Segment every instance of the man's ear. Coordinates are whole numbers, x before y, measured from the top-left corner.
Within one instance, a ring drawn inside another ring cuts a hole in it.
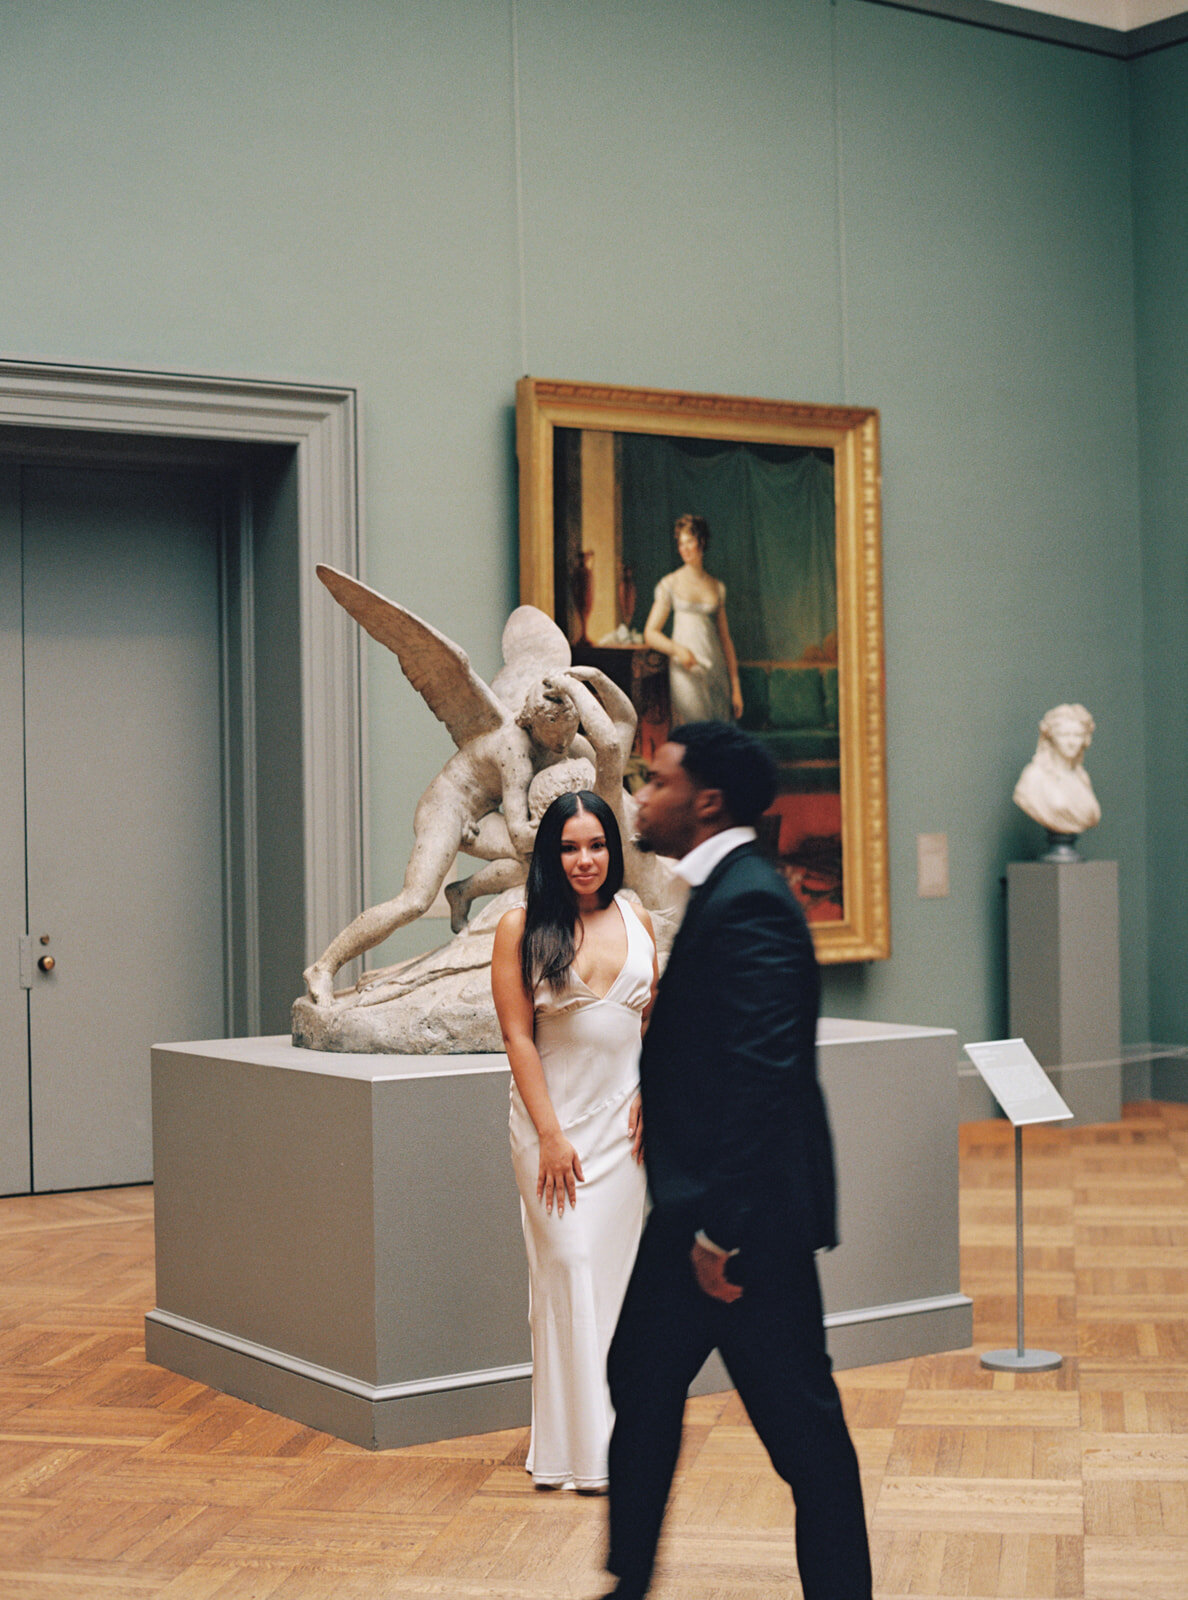
[[[694,813],[699,822],[716,823],[723,819],[725,815],[724,797],[722,790],[718,788],[705,787],[697,790],[694,802]]]

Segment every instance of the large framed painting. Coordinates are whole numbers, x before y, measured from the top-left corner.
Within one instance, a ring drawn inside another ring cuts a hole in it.
[[[780,793],[763,824],[764,840],[805,909],[822,962],[877,960],[890,954],[886,811],[878,414],[875,410],[524,378],[517,386],[517,441],[520,481],[521,600],[542,608],[567,631],[576,660],[599,666],[631,695],[640,719],[633,775],[642,776],[651,753],[681,721],[710,713],[735,716],[772,750],[780,775]]]

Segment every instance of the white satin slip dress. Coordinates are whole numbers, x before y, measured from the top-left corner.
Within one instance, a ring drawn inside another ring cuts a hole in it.
[[[652,990],[653,948],[649,935],[625,896],[615,895],[628,940],[623,966],[607,993],[600,998],[571,970],[565,989],[556,994],[543,982],[535,993],[535,1037],[551,1101],[565,1133],[578,1151],[584,1175],[575,1207],[548,1214],[536,1194],[540,1140],[513,1081],[511,1092],[510,1139],[529,1266],[532,1355],[532,1431],[526,1467],[538,1485],[598,1490],[606,1485],[608,1444],[613,1417],[605,1371],[608,1350],[637,1248],[644,1215],[646,1184],[643,1168],[632,1158],[628,1121],[631,1102],[638,1090],[642,1013]]]

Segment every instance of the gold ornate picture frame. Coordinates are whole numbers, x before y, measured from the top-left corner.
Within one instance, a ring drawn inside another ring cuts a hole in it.
[[[712,538],[705,569],[724,578],[723,604],[737,651],[746,725],[770,746],[781,772],[781,794],[767,819],[767,840],[807,913],[819,957],[826,964],[881,959],[890,954],[886,803],[879,434],[877,410],[525,378],[517,384],[521,601],[538,606],[567,629],[576,657],[600,665],[631,691],[641,715],[642,763],[669,727],[668,658],[648,649],[636,624],[649,613],[657,573],[680,565],[672,541],[673,517],[685,513],[708,517]]]

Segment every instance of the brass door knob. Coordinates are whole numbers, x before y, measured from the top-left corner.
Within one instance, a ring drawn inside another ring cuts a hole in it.
[[[37,965],[42,972],[48,973],[53,971],[56,965],[55,958],[51,955],[46,954],[41,956],[38,960]]]

